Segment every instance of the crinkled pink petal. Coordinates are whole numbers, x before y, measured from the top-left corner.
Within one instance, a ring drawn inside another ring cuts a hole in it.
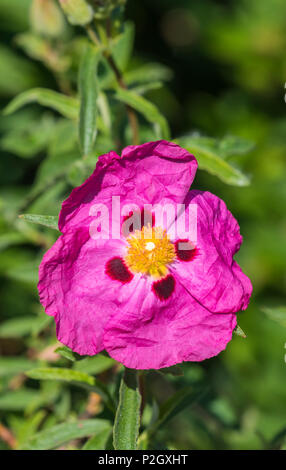
[[[94,172],[80,187],[74,189],[68,199],[63,203],[59,219],[59,227],[62,232],[78,226],[89,226],[92,219],[90,211],[93,204],[104,203],[111,212],[112,196],[120,196],[121,205],[135,203],[139,206],[158,203],[163,204],[170,202],[182,202],[185,197],[194,178],[197,167],[197,162],[194,156],[175,144],[165,141],[149,142],[139,146],[131,146],[124,149],[120,158],[114,151],[100,157]]]
[[[123,287],[119,284],[114,286],[105,271],[105,265],[108,259],[113,256],[121,256],[124,246],[120,240],[102,241],[91,239],[87,229],[80,229],[76,231],[70,231],[59,237],[57,241],[45,255],[39,269],[39,281],[38,288],[41,302],[47,314],[54,316],[57,328],[57,336],[60,341],[81,355],[93,355],[103,350],[102,337],[103,328],[108,318],[114,311],[114,305],[115,287]]]
[[[214,314],[203,307],[193,299],[177,280],[174,294],[169,300],[162,302],[155,298],[151,290],[142,285],[143,293],[137,290],[137,295],[132,298],[126,305],[122,305],[120,312],[115,312],[106,324],[104,338],[104,347],[113,358],[122,363],[127,367],[137,369],[158,369],[171,366],[184,361],[201,361],[216,355],[224,349],[232,337],[232,332],[236,325],[236,316],[232,314]]]
[[[238,223],[228,210],[224,202],[216,196],[208,192],[190,191],[186,201],[186,220],[188,220],[188,204],[197,204],[197,241],[196,245],[197,255],[189,262],[177,262],[171,267],[189,292],[201,305],[215,313],[234,313],[247,308],[252,290],[251,282],[233,259],[234,254],[239,250],[242,240]]]

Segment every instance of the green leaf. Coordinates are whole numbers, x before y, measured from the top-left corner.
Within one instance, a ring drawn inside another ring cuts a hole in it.
[[[130,22],[126,22],[124,25],[124,29],[123,33],[119,35],[114,39],[111,47],[112,51],[112,56],[113,56],[117,66],[123,72],[127,66],[132,53],[133,46],[134,40],[134,25]]]
[[[152,82],[144,84],[134,87],[132,87],[132,91],[138,95],[143,95],[148,92],[154,90],[161,88],[163,85],[163,83],[158,81],[154,82]]]
[[[0,251],[4,250],[9,247],[11,246],[25,243],[27,241],[27,237],[22,233],[14,232],[7,232],[0,235]]]
[[[278,449],[285,450],[286,438],[286,428],[283,428],[282,430],[277,433],[271,441],[268,448],[273,449]]]
[[[93,419],[83,420],[72,423],[63,423],[44,430],[38,433],[32,437],[23,445],[22,449],[27,450],[47,450],[55,448],[71,440],[83,438],[91,435],[95,433],[100,433],[110,428],[110,424],[107,420]]]
[[[286,308],[285,306],[275,307],[267,307],[265,306],[261,308],[264,313],[272,320],[273,320],[278,323],[284,327],[286,327]]]
[[[111,434],[112,428],[111,423],[109,429],[108,427],[89,439],[86,443],[81,450],[102,450],[106,448],[106,445]]]
[[[58,230],[58,217],[54,216],[48,216],[32,214],[22,214],[18,217],[32,223],[42,225],[51,228],[55,230]]]
[[[12,430],[15,435],[17,442],[17,448],[22,446],[22,444],[28,440],[31,435],[35,434],[40,424],[45,417],[47,411],[41,410],[30,416],[20,417],[14,414],[10,417],[9,424],[11,423]]]
[[[238,186],[246,186],[250,184],[249,178],[240,171],[227,162],[208,145],[206,145],[206,139],[195,136],[187,136],[176,139],[176,143],[195,155],[196,159],[198,160],[199,168],[205,170],[221,179],[225,183]]]
[[[104,356],[99,354],[99,355],[94,356],[85,358],[76,362],[73,367],[76,370],[90,374],[94,375],[99,374],[109,369],[115,365],[115,361],[112,358]]]
[[[6,151],[14,154],[22,158],[31,158],[43,150],[48,146],[49,141],[53,134],[57,122],[49,116],[44,115],[40,120],[27,120],[26,124],[19,129],[19,126],[5,134],[1,141],[1,148]]]
[[[88,45],[82,59],[80,67],[79,76],[80,109],[79,130],[79,137],[80,145],[83,156],[87,155],[92,151],[94,144],[97,130],[96,128],[97,106],[98,89],[97,72],[97,67],[100,56],[100,53],[94,46]]]
[[[176,415],[186,408],[194,403],[198,398],[201,394],[201,390],[199,390],[193,387],[187,387],[182,389],[177,392],[166,401],[160,407],[158,420],[151,426],[148,432],[149,436],[150,436],[159,428],[170,420]]]
[[[141,396],[139,391],[138,378],[138,372],[134,370],[126,368],[121,382],[119,394],[119,402],[114,423],[113,438],[113,442],[115,450],[136,450],[140,423],[140,414]]]
[[[115,96],[119,101],[123,102],[133,108],[144,116],[146,120],[155,125],[159,130],[158,137],[161,137],[165,139],[169,139],[170,135],[169,127],[167,122],[165,118],[159,111],[155,105],[144,98],[140,96],[129,90],[121,89],[121,88],[116,91]]]
[[[125,83],[128,85],[139,84],[143,84],[157,82],[167,81],[171,79],[173,75],[172,71],[167,67],[161,64],[157,63],[148,63],[139,67],[126,72],[124,76]]]
[[[41,380],[58,380],[68,382],[78,382],[85,383],[91,386],[95,384],[95,379],[91,376],[83,372],[76,371],[71,369],[59,368],[36,368],[38,369],[33,369],[26,372],[26,375],[30,378]]]
[[[110,410],[113,412],[114,410],[114,404],[108,389],[103,383],[97,380],[93,377],[83,372],[77,371],[72,369],[64,368],[36,368],[38,369],[33,369],[26,372],[26,375],[31,378],[41,380],[57,380],[72,383],[82,387],[90,391],[95,391],[100,394]]]
[[[25,388],[22,388],[18,390],[9,390],[9,392],[3,395],[0,395],[0,410],[8,410],[19,411],[24,410],[34,402],[38,399],[39,394],[38,391]]]
[[[10,48],[3,46],[3,40],[0,49],[0,61],[1,65],[0,84],[0,96],[5,95],[14,96],[19,93],[23,92],[23,91],[36,86],[45,79],[43,72],[34,64],[31,61],[24,58],[17,54]]]
[[[24,372],[30,369],[36,364],[35,361],[30,360],[28,359],[17,357],[9,357],[5,358],[4,357],[0,358],[0,377],[10,376],[19,374]]]
[[[79,151],[77,148],[77,127],[73,121],[69,121],[65,119],[59,119],[52,139],[48,149],[48,156],[43,161],[39,167],[34,185],[29,195],[29,198],[34,198],[37,194],[43,190],[45,193],[48,187],[53,187],[57,181],[63,182],[66,175],[69,169],[73,164],[73,162],[79,158]]]
[[[237,324],[234,330],[234,334],[235,334],[241,337],[246,338],[246,334],[244,332],[240,327],[238,324]]]
[[[7,277],[13,280],[14,280],[26,283],[37,283],[38,279],[38,270],[39,262],[40,261],[37,260],[33,261],[29,261],[24,263],[19,266],[17,266],[7,269],[6,273],[5,273]]]
[[[1,30],[14,32],[22,30],[26,30],[29,26],[29,18],[30,0],[1,0],[0,5],[0,20]]]
[[[250,152],[254,149],[255,145],[253,142],[243,138],[229,135],[218,141],[218,151],[226,158],[237,155],[242,155]]]
[[[79,359],[80,357],[76,352],[75,354],[72,350],[65,346],[61,346],[56,349],[55,352],[59,354],[63,357],[73,362],[77,361],[78,357]]]
[[[0,338],[15,338],[22,337],[33,332],[36,326],[41,325],[43,319],[39,317],[31,316],[15,318],[6,321],[0,324]]]
[[[7,115],[12,113],[19,109],[27,104],[36,102],[41,105],[52,109],[58,112],[69,119],[77,119],[79,112],[79,102],[76,98],[70,97],[49,89],[39,88],[35,88],[24,92],[14,98],[8,105],[4,110],[4,114]]]

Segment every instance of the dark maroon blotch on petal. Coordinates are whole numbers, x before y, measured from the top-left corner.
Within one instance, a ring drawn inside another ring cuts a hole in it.
[[[128,269],[122,258],[118,257],[115,257],[111,259],[106,263],[105,271],[106,273],[111,279],[119,281],[123,283],[128,283],[133,279],[133,275]]]
[[[175,249],[177,257],[180,260],[186,262],[193,260],[196,257],[197,253],[197,249],[189,240],[185,239],[181,239],[175,242]],[[187,245],[183,248],[185,249],[180,249],[180,243]]]
[[[174,291],[175,287],[175,280],[173,276],[172,275],[168,275],[168,276],[160,280],[153,283],[152,287],[153,291],[155,294],[161,301],[166,300],[171,296]]]

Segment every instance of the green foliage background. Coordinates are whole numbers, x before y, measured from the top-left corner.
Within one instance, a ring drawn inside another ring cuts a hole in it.
[[[80,60],[86,47],[87,37],[82,28],[68,25],[60,11],[48,34],[42,32],[40,21],[32,24],[29,14],[31,0],[0,0],[0,96],[2,112],[0,119],[0,291],[1,299],[0,346],[0,449],[111,448],[111,427],[122,368],[104,354],[92,359],[80,359],[63,347],[54,353],[57,346],[53,321],[43,313],[37,298],[37,268],[43,254],[57,237],[53,218],[39,220],[35,215],[57,216],[64,198],[91,173],[100,154],[131,143],[131,132],[126,115],[125,103],[136,110],[140,125],[140,142],[165,137],[174,139],[198,156],[200,170],[193,186],[211,191],[223,198],[240,223],[245,242],[236,259],[253,282],[254,290],[249,309],[238,315],[238,321],[248,338],[236,336],[220,356],[200,364],[183,364],[184,375],[148,373],[145,378],[145,406],[139,443],[141,448],[198,449],[255,449],[286,448],[286,389],[285,384],[286,292],[286,105],[284,100],[286,75],[286,8],[284,0],[231,0],[227,1],[149,0],[128,2],[125,14],[128,24],[113,31],[112,52],[129,90],[121,90],[104,60],[99,62],[96,77],[97,97],[80,94],[81,101],[97,99],[98,113],[87,117],[96,122],[97,135],[78,135],[79,100],[77,83]],[[23,213],[33,214],[42,225],[29,223],[32,217],[18,218]],[[44,91],[45,87],[67,97]],[[162,426],[171,418],[170,425]]]

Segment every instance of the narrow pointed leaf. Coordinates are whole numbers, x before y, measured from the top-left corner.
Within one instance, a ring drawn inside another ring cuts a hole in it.
[[[96,136],[97,99],[98,95],[97,65],[100,57],[100,53],[94,46],[88,45],[82,59],[79,75],[80,108],[79,131],[79,138],[81,151],[84,157],[92,151]]]
[[[66,96],[53,90],[41,88],[35,88],[24,92],[14,98],[8,105],[4,110],[4,114],[8,115],[16,111],[26,105],[30,103],[37,103],[41,105],[52,109],[58,112],[64,116],[70,119],[77,119],[79,112],[79,103],[77,99],[72,97]]]
[[[85,383],[89,385],[94,385],[95,379],[91,376],[83,372],[76,371],[71,369],[59,368],[37,368],[26,372],[26,375],[31,378],[41,380],[59,380],[69,382],[78,382]]]
[[[133,47],[135,31],[134,24],[128,21],[124,25],[124,31],[114,39],[111,45],[112,54],[117,65],[120,70],[123,71],[125,70],[131,56]]]
[[[76,352],[75,354],[72,350],[65,346],[61,346],[56,349],[55,352],[56,353],[60,354],[61,356],[73,362],[75,362],[82,356],[79,356]]]
[[[63,423],[44,430],[38,433],[32,437],[23,445],[22,449],[27,450],[47,450],[55,448],[74,439],[78,439],[86,437],[96,433],[100,433],[110,427],[110,423],[106,420],[96,419],[90,419],[88,420],[83,420],[72,423]]]
[[[34,379],[43,380],[57,380],[72,383],[84,388],[90,391],[95,391],[100,394],[108,407],[114,413],[114,404],[112,398],[108,389],[101,381],[97,380],[92,376],[84,372],[77,371],[72,369],[64,368],[47,367],[45,368],[40,368],[29,370],[26,373],[27,376]]]
[[[51,228],[55,230],[58,230],[58,217],[54,216],[48,216],[32,214],[22,214],[18,217],[32,223],[42,225]]]
[[[78,371],[83,372],[94,375],[99,374],[109,369],[115,365],[116,363],[112,358],[104,356],[100,354],[91,357],[87,357],[83,359],[79,360],[74,364],[73,369]]]
[[[18,357],[0,357],[0,377],[10,376],[19,374],[24,372],[30,369],[36,365],[36,361],[33,361],[29,359]]]
[[[105,449],[108,440],[111,434],[112,428],[111,423],[110,426],[98,433],[94,436],[89,439],[83,447],[82,450],[101,450]]]
[[[246,186],[250,184],[249,178],[236,168],[222,158],[215,151],[208,148],[204,145],[196,138],[188,137],[189,136],[176,139],[176,143],[177,143],[183,147],[191,153],[194,154],[198,161],[199,169],[202,169],[216,176],[224,182],[231,185],[242,186]]]
[[[272,320],[273,320],[283,326],[286,327],[286,306],[272,307],[264,306],[263,308],[262,306],[262,311]]]
[[[164,402],[160,408],[158,420],[154,422],[149,431],[148,434],[151,435],[160,427],[186,408],[194,403],[198,399],[202,392],[201,390],[193,387],[187,387],[178,391],[165,402]]]

